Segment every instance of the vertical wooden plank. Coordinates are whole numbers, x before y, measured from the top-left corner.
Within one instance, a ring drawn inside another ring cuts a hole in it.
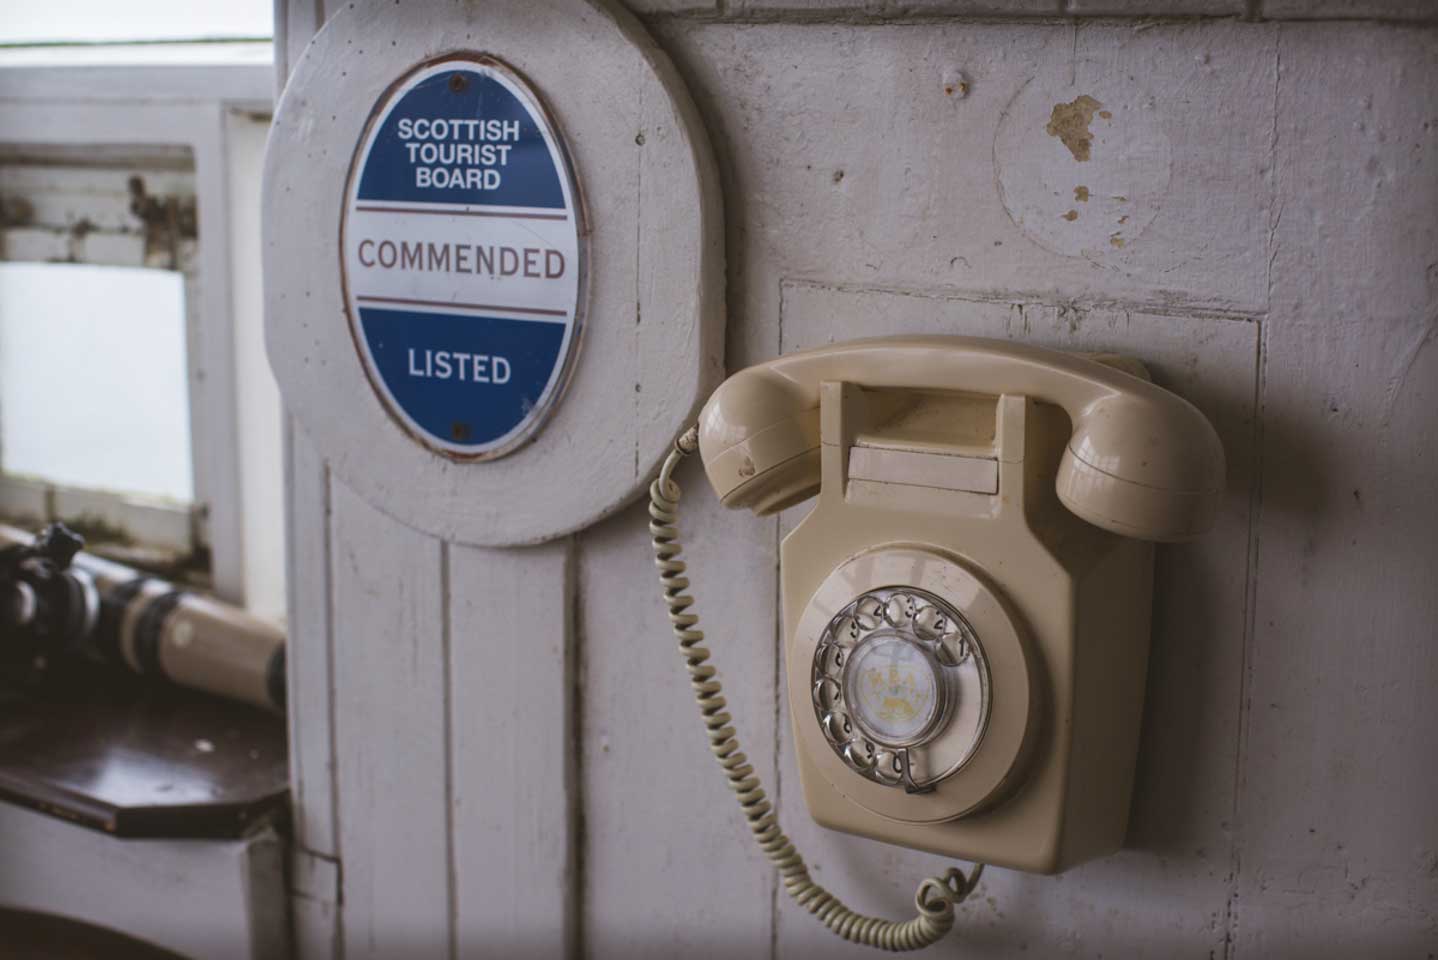
[[[455,943],[458,956],[572,956],[577,911],[572,824],[577,802],[573,737],[572,614],[572,541],[567,539],[536,547],[506,550],[450,546],[448,571],[449,649],[448,685]]]
[[[333,700],[331,680],[333,655],[329,600],[331,596],[328,525],[330,509],[327,469],[299,424],[291,421],[286,445],[288,557],[289,629],[287,648],[287,705],[295,839],[301,847],[332,857],[337,855],[334,816]]]
[[[775,873],[755,844],[710,749],[661,599],[649,540],[647,504],[634,506],[583,534],[580,549],[582,783],[584,792],[584,947],[589,956],[635,958],[769,956]],[[685,491],[679,523],[697,606],[743,749],[768,787],[775,783],[776,571],[774,520],[724,510],[714,498],[695,457],[678,474]]]
[[[343,950],[347,959],[449,956],[449,887],[446,779],[442,545],[380,513],[331,476],[331,557],[339,846],[342,851]]]
[[[1433,90],[1438,89],[1438,33],[1392,26],[1284,24],[1280,29],[1275,171],[1278,212],[1272,224],[1272,305],[1266,340],[1263,479],[1240,803],[1234,941],[1237,956],[1432,956],[1438,943],[1438,768],[1433,761],[1433,731],[1438,728],[1438,590],[1438,454],[1438,222],[1438,155],[1432,131]],[[1355,103],[1350,117],[1330,109],[1339,98]]]

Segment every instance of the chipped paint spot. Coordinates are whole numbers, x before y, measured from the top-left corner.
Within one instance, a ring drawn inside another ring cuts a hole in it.
[[[1097,261],[1125,256],[1156,216],[1170,188],[1173,150],[1160,111],[1141,108],[1154,98],[1142,85],[1076,87],[1072,84],[1057,85],[1037,78],[1020,89],[1005,108],[995,133],[994,154],[1000,199],[1013,224],[1031,241],[1057,254]],[[1102,100],[1116,117],[1110,124],[1092,120]],[[1076,177],[1074,164],[1081,156],[1088,161]]]
[[[1113,115],[1110,111],[1106,110],[1102,110],[1097,114],[1101,119],[1108,120],[1112,120]]]
[[[1054,104],[1046,130],[1049,135],[1059,138],[1077,161],[1084,162],[1090,159],[1093,136],[1089,128],[1095,112],[1103,105],[1091,96],[1083,93],[1071,102]]]

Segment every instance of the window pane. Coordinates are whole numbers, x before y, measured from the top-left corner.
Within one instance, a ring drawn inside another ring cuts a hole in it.
[[[65,485],[162,497],[188,503],[193,497],[186,357],[183,277],[172,271],[68,264],[0,263],[0,469]]]
[[[272,35],[272,0],[226,0],[222,2],[197,2],[186,0],[5,0],[0,22],[0,44],[48,42],[268,38]]]

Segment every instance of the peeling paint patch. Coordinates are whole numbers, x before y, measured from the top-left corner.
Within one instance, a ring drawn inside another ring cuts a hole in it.
[[[1054,104],[1046,130],[1049,135],[1059,138],[1077,161],[1084,162],[1090,160],[1093,135],[1088,128],[1095,114],[1103,104],[1087,94],[1082,94],[1070,102]]]
[[[1057,254],[1099,262],[1131,259],[1142,236],[1166,200],[1172,177],[1173,149],[1166,128],[1166,101],[1134,81],[1111,86],[1100,81],[1082,86],[1036,78],[1020,89],[1006,106],[995,133],[994,154],[1000,199],[1013,222],[1030,241]],[[1112,120],[1096,119],[1101,103]]]

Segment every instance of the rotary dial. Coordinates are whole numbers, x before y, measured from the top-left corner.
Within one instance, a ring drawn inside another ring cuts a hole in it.
[[[871,590],[854,599],[830,620],[815,650],[812,671],[812,693],[815,715],[831,747],[850,768],[870,780],[914,792],[924,791],[956,771],[968,759],[983,729],[948,730],[963,691],[979,692],[981,718],[988,715],[988,672],[976,633],[958,610],[938,596],[914,588],[893,587]],[[966,744],[952,743],[955,734],[971,741]]]

